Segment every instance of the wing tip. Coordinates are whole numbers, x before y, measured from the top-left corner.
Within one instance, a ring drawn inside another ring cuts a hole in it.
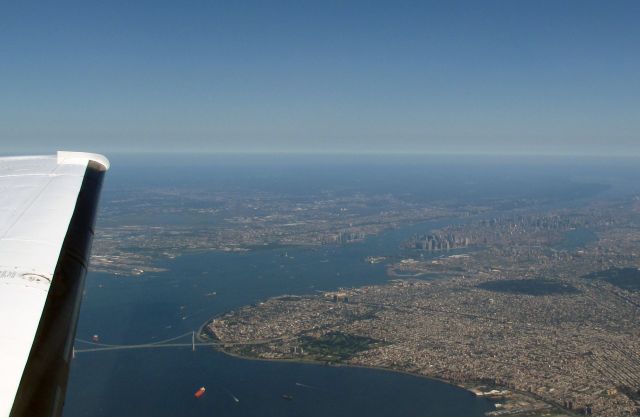
[[[108,159],[104,156],[100,154],[94,153],[79,152],[63,151],[57,151],[57,164],[85,164],[92,160],[102,166],[105,171],[109,169],[110,163]]]

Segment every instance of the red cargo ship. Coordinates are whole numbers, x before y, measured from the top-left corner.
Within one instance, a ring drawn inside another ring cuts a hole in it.
[[[201,387],[198,391],[195,392],[194,396],[197,398],[199,398],[203,396],[206,390],[205,387]]]

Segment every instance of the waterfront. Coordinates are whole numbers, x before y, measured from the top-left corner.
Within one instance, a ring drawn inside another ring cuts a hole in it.
[[[465,390],[437,381],[380,370],[244,360],[201,347],[194,353],[188,348],[109,352],[79,353],[73,363],[65,416],[110,416],[143,415],[165,416],[186,415],[227,415],[231,416],[260,415],[327,415],[410,416],[427,414],[437,416],[480,416],[493,407],[490,401],[479,399]],[[167,272],[133,277],[114,277],[108,274],[96,273],[89,276],[77,336],[86,339],[97,333],[103,343],[125,344],[153,342],[194,330],[210,317],[241,306],[284,293],[300,294],[335,289],[342,286],[356,286],[386,282],[385,265],[365,263],[365,256],[397,253],[410,227],[387,232],[352,245],[334,247],[288,249],[286,258],[280,248],[242,253],[224,253],[216,252],[189,254],[166,262]],[[198,402],[193,397],[193,392],[202,385],[207,387],[207,394]],[[294,395],[294,401],[282,401],[283,393]],[[437,227],[443,222],[433,222],[419,227]],[[311,386],[319,389],[305,388],[295,383]],[[231,395],[241,400],[236,404]]]

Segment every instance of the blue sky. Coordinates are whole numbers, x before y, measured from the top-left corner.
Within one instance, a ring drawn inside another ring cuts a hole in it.
[[[365,2],[300,0],[241,2],[188,1],[0,2],[0,153],[47,152],[62,148],[110,153],[123,151],[461,153],[640,155],[640,1],[519,1]]]

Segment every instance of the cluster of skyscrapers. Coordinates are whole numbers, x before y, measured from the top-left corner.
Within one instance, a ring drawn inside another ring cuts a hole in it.
[[[444,251],[457,248],[463,248],[468,246],[472,243],[468,237],[461,237],[451,233],[449,234],[416,235],[413,240],[411,246],[416,249],[428,251]]]

